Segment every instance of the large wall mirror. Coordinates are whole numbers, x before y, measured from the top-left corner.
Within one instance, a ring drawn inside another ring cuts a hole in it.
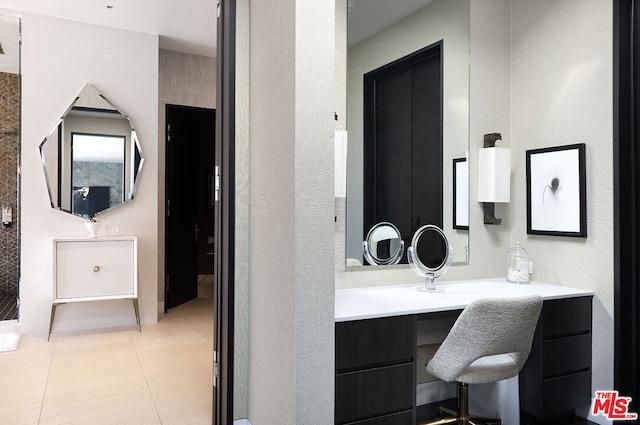
[[[131,125],[131,120],[109,101],[91,85],[86,85],[39,146],[52,208],[83,217],[92,217],[133,200],[143,162],[143,158],[136,132]]]
[[[362,264],[362,242],[370,227],[381,221],[391,222],[398,227],[407,247],[416,229],[431,224],[443,229],[453,249],[453,263],[468,262],[468,226],[460,225],[460,216],[468,211],[468,194],[461,196],[455,190],[468,185],[455,184],[455,165],[467,158],[469,137],[469,32],[470,10],[469,0],[401,0],[390,2],[384,0],[348,1],[347,106],[348,156],[347,163],[346,249],[347,265]]]

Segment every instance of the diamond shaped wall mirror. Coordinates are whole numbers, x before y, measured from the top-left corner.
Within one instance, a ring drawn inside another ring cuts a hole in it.
[[[136,132],[131,123],[131,118],[123,113],[92,86],[87,84],[53,127],[40,145],[40,154],[45,175],[51,206],[62,211],[87,218],[103,213],[133,200],[144,160]]]

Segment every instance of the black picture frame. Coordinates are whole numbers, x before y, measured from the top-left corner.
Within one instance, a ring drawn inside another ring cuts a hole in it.
[[[469,194],[468,190],[469,186],[468,171],[468,164],[466,158],[453,158],[453,190],[452,194],[453,212],[453,229],[462,230],[469,230],[468,198]]]
[[[535,235],[564,236],[569,237],[587,237],[586,186],[586,145],[583,143],[529,150],[526,151],[527,211],[527,233]]]

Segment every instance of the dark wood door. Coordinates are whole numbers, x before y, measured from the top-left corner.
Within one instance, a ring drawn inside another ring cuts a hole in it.
[[[439,42],[366,74],[364,80],[364,219],[363,238],[374,224],[383,221],[388,221],[396,225],[401,233],[407,247],[413,234],[421,225],[432,224],[442,227],[443,221],[442,203],[443,165],[442,130],[442,65],[441,42]]]
[[[172,105],[167,105],[166,110],[167,134],[166,161],[166,231],[165,235],[166,257],[165,308],[170,309],[197,297],[198,246],[205,250],[204,258],[206,258],[208,235],[213,236],[213,209],[208,207],[210,180],[207,176],[213,172],[213,150],[215,138],[215,110]],[[213,261],[211,257],[208,270],[213,271]]]

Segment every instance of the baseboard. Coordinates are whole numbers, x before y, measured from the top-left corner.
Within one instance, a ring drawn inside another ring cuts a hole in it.
[[[242,419],[234,420],[234,425],[251,425],[248,419],[244,418]]]

